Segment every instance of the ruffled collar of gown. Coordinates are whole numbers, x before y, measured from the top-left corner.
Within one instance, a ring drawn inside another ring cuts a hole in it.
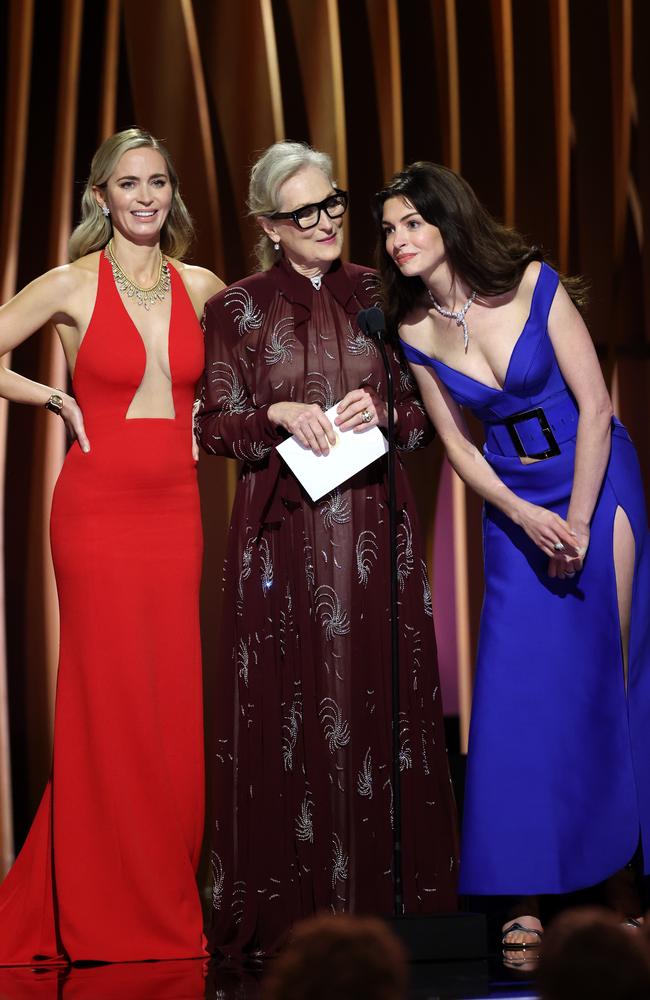
[[[271,272],[274,276],[284,296],[303,311],[305,315],[299,316],[294,312],[296,326],[307,321],[310,316],[314,294],[320,294],[314,288],[310,279],[298,273],[284,257],[282,258],[274,264]],[[354,315],[363,307],[356,295],[355,283],[339,257],[332,264],[330,268],[322,277],[321,294],[323,287],[327,289],[346,312]]]

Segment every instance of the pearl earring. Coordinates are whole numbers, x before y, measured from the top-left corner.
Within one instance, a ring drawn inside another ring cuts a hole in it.
[[[274,249],[277,253],[280,249],[280,243],[278,242],[274,242]]]
[[[110,210],[107,205],[103,204],[101,207],[101,210],[104,216],[106,217],[110,216]]]

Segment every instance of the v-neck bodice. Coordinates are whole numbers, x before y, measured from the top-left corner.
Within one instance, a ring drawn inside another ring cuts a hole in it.
[[[73,379],[75,395],[82,409],[89,437],[98,425],[115,427],[121,420],[131,424],[133,419],[125,416],[143,379],[147,360],[146,348],[134,320],[126,309],[114,281],[110,263],[102,252],[99,259],[97,295],[90,323],[78,352]],[[171,305],[167,346],[175,417],[166,418],[134,418],[143,420],[160,419],[190,427],[195,385],[202,371],[203,359],[203,338],[195,312],[181,278],[174,266],[170,265]]]
[[[544,400],[568,389],[559,368],[548,333],[548,315],[559,281],[557,273],[543,262],[533,293],[528,317],[511,353],[502,388],[490,386],[401,341],[406,358],[414,364],[430,367],[445,385],[456,402],[472,410],[479,419],[487,423],[498,421],[509,415],[541,405]]]

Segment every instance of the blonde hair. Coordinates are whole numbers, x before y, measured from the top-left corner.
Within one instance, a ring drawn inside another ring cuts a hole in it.
[[[87,183],[82,197],[81,208],[81,220],[71,235],[68,246],[70,259],[75,260],[82,256],[103,248],[111,238],[113,230],[110,216],[104,216],[93,191],[94,187],[105,188],[121,157],[130,150],[147,146],[159,152],[165,161],[172,189],[172,205],[160,233],[160,249],[168,256],[181,260],[194,239],[194,226],[188,211],[180,195],[178,178],[169,153],[163,144],[148,132],[137,128],[129,128],[107,138],[94,154]]]
[[[335,187],[332,175],[332,161],[328,154],[315,150],[306,143],[285,140],[274,143],[261,154],[251,169],[247,204],[249,209],[249,214],[256,218],[267,215],[279,210],[278,201],[278,194],[281,187],[290,177],[305,167],[315,167],[323,172]],[[255,250],[260,270],[268,270],[277,258],[272,240],[263,232],[257,242]]]

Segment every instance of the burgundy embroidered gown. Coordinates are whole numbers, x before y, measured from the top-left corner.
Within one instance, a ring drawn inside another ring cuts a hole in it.
[[[327,409],[351,390],[369,384],[385,397],[383,365],[375,344],[360,332],[355,318],[359,309],[373,304],[377,278],[365,269],[336,262],[318,290],[283,261],[267,272],[256,274],[212,298],[206,310],[206,369],[203,404],[198,419],[201,444],[210,453],[243,460],[230,530],[226,565],[222,652],[217,663],[216,755],[211,856],[213,874],[211,947],[227,953],[270,950],[293,921],[320,910],[386,914],[392,910],[391,682],[390,677],[389,572],[386,459],[380,459],[316,503],[311,502],[273,449],[283,438],[267,418],[269,404],[281,400],[311,401]],[[430,593],[413,499],[398,461],[401,706],[404,884],[408,912],[455,909],[456,847],[455,811],[447,766]],[[432,433],[407,372],[394,353],[399,447],[407,450],[426,443]]]

